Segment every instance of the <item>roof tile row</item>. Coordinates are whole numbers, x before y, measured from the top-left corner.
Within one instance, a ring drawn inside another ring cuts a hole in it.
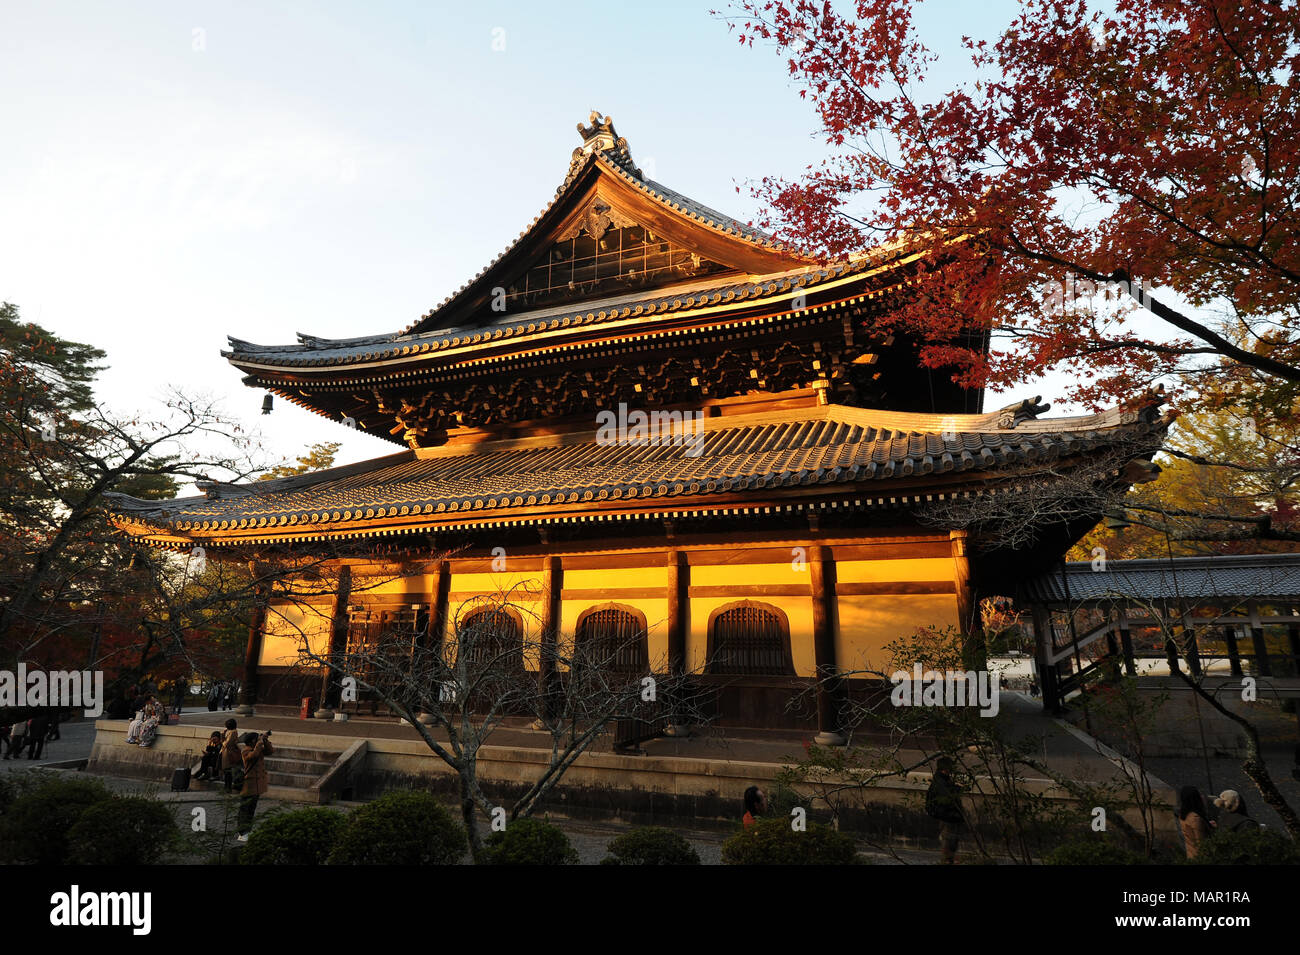
[[[715,425],[699,433],[674,434],[657,443],[583,441],[555,446],[510,447],[455,453],[449,448],[429,457],[407,452],[364,464],[281,481],[232,486],[224,493],[160,503],[118,497],[118,512],[154,526],[201,534],[253,527],[334,524],[402,517],[610,501],[689,497],[797,487],[848,485],[899,478],[952,475],[1045,461],[1115,443],[1125,435],[1144,435],[1160,429],[1164,419],[1088,417],[1075,430],[929,433],[894,430],[861,424],[861,409],[831,407],[782,413],[784,419]]]

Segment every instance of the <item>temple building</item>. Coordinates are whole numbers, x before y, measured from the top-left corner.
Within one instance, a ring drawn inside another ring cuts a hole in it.
[[[905,294],[920,254],[897,248],[829,263],[813,261],[755,229],[644,177],[610,119],[593,113],[554,198],[495,260],[439,305],[401,331],[267,346],[232,339],[226,357],[249,386],[398,446],[383,458],[279,480],[203,486],[199,496],[162,502],[118,498],[116,520],[124,531],[161,548],[305,555],[343,541],[369,549],[375,565],[400,560],[418,569],[387,586],[335,601],[319,639],[344,630],[354,642],[376,625],[401,625],[441,640],[463,601],[526,580],[536,582],[536,615],[502,622],[528,638],[590,639],[608,631],[641,635],[640,665],[696,672],[715,687],[720,725],[814,730],[834,742],[840,719],[833,693],[821,693],[814,712],[786,707],[818,674],[884,665],[884,645],[923,626],[979,630],[979,601],[1051,566],[1096,519],[1063,522],[1030,548],[986,551],[965,530],[936,526],[923,512],[936,502],[1016,492],[1016,480],[1050,467],[1059,472],[1108,448],[1137,447],[1148,462],[1170,421],[1153,402],[1086,416],[1045,418],[1037,399],[986,412],[983,396],[918,363],[916,343],[878,330],[879,321]],[[262,614],[250,639],[250,703],[290,703],[315,691],[297,675],[295,639],[267,625]],[[348,559],[353,581],[369,572],[365,556]],[[1142,466],[1113,473],[1121,485],[1141,478]]]

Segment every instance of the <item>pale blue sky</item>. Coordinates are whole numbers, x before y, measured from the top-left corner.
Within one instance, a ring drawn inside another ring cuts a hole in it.
[[[392,446],[279,401],[271,417],[258,415],[261,399],[218,354],[228,334],[262,343],[289,343],[299,330],[333,338],[404,328],[476,273],[524,228],[555,192],[579,139],[574,126],[594,108],[610,114],[648,176],[743,220],[756,214],[743,182],[769,174],[792,175],[821,155],[814,115],[787,80],[783,62],[770,50],[744,48],[708,10],[721,0],[626,5],[606,3],[474,3],[16,2],[0,2],[0,297],[63,336],[95,343],[110,353],[101,393],[116,408],[147,407],[168,382],[216,395],[265,435],[267,447],[289,456],[316,440],[344,440],[340,463],[391,452]],[[962,33],[988,36],[1011,19],[1015,3],[930,2],[921,7],[919,29],[946,64],[932,79],[947,85],[965,62],[958,47]]]

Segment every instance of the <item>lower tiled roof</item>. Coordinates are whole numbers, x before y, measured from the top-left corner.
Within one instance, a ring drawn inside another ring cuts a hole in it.
[[[1070,562],[1065,565],[1065,580],[1059,569],[1027,582],[1023,595],[1028,602],[1075,603],[1115,599],[1144,600],[1199,600],[1265,598],[1300,598],[1300,554],[1269,554],[1261,555],[1108,561],[1105,570],[1098,570],[1089,562]]]
[[[164,502],[115,497],[115,511],[129,532],[148,537],[151,529],[192,540],[263,534],[297,536],[374,527],[377,520],[403,524],[423,517],[432,523],[527,514],[571,515],[587,506],[644,507],[646,503],[707,503],[720,497],[823,488],[829,493],[875,486],[888,493],[890,481],[906,479],[939,489],[961,486],[963,476],[1027,466],[1138,438],[1154,450],[1168,421],[1152,408],[1043,422],[1005,411],[984,415],[912,415],[831,405],[786,411],[702,420],[696,433],[671,435],[656,443],[601,443],[594,432],[398,454],[368,462],[280,480],[239,485],[209,485],[207,495]]]

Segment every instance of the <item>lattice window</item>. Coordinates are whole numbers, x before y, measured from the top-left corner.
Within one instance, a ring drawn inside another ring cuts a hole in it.
[[[734,675],[794,675],[787,620],[780,611],[768,605],[751,601],[743,601],[717,610],[710,621],[706,673]]]
[[[487,607],[470,612],[463,616],[457,629],[457,640],[472,668],[491,664],[494,668],[523,667],[522,646],[523,642],[522,625],[518,617],[506,609],[498,607]]]
[[[417,640],[428,629],[429,609],[426,603],[382,607],[359,605],[350,608],[347,646],[348,670],[363,682],[371,682],[377,671],[379,658],[396,662],[410,661]]]
[[[644,617],[635,611],[615,605],[608,605],[588,610],[580,617],[576,635],[576,642],[581,660],[589,663],[598,661],[609,672],[625,674],[646,674],[649,668],[648,647]]]
[[[583,233],[557,243],[533,264],[505,293],[509,311],[516,311],[518,306],[589,297],[594,293],[660,285],[671,281],[723,271],[725,267],[671,244],[640,226],[610,228],[597,239]]]

